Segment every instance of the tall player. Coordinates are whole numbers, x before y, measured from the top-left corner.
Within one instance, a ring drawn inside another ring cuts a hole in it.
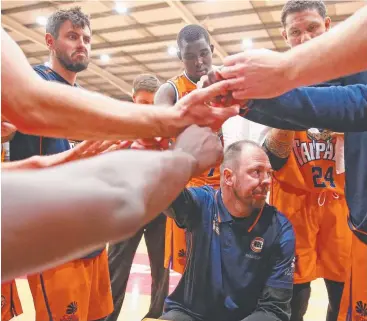
[[[265,146],[270,156],[275,171],[271,192],[271,203],[286,214],[293,224],[296,235],[296,269],[294,279],[295,284],[292,302],[292,321],[301,321],[306,313],[311,290],[310,282],[320,277],[324,278],[328,293],[329,301],[326,321],[337,321],[344,283],[347,275],[351,244],[351,232],[346,224],[348,211],[344,195],[344,173],[338,172],[336,163],[344,155],[338,155],[338,150],[337,140],[342,138],[327,130],[314,128],[307,131],[300,131],[296,132],[272,129],[265,140]],[[322,1],[313,1],[291,0],[286,3],[282,12],[283,37],[291,47],[297,46],[328,31],[331,23],[330,18],[326,16],[326,7]],[[348,83],[337,81],[334,85],[342,85]]]
[[[106,249],[104,248],[84,257],[38,274],[27,276],[34,301],[37,320],[65,319],[73,316],[82,320],[95,320],[105,316],[111,312],[113,308]],[[45,40],[50,52],[49,68],[41,64],[33,69],[45,80],[57,82],[67,85],[78,87],[76,83],[77,73],[86,69],[88,65],[91,46],[91,31],[89,18],[77,7],[65,11],[61,10],[54,13],[48,18]],[[59,153],[71,149],[67,139],[43,137],[27,135],[17,132],[10,144],[10,157],[11,161],[25,159],[37,155],[49,155]]]
[[[183,73],[163,84],[156,94],[154,102],[161,105],[174,105],[177,101],[197,88],[197,84],[202,76],[206,75],[212,68],[212,58],[214,47],[210,42],[210,38],[208,32],[202,27],[198,25],[190,24],[181,29],[177,37],[177,44],[179,49],[178,56],[184,65],[184,69]],[[171,268],[177,272],[182,274],[186,264],[186,239],[184,230],[178,228],[172,219],[167,217],[166,230],[165,266],[167,269],[171,262]],[[208,184],[215,188],[219,187],[220,176],[218,167],[210,170],[197,177],[193,178],[188,185],[190,187],[199,187]]]

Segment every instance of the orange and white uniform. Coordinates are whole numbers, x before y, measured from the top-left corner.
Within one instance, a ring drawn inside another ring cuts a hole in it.
[[[85,321],[95,320],[108,316],[113,310],[113,306],[110,283],[107,250],[103,250],[97,251],[88,258],[84,258],[75,260],[45,271],[41,273],[27,276],[34,303],[36,312],[36,320]]]
[[[18,295],[17,288],[15,281],[14,280],[8,283],[3,283],[1,286],[1,320],[3,321],[7,321],[23,313],[21,303]]]
[[[167,269],[169,267],[179,273],[183,274],[186,264],[186,254],[187,254],[185,230],[178,228],[173,219],[167,217],[166,227],[165,250],[165,260],[164,264]],[[176,101],[177,101],[198,87],[196,83],[192,82],[186,74],[186,71],[167,82],[172,85],[176,94]],[[217,189],[220,184],[220,175],[219,166],[207,171],[196,177],[193,177],[188,184],[187,187],[199,187],[205,185],[210,185]]]
[[[344,196],[344,174],[336,174],[336,138],[331,137],[330,132],[324,130],[320,131],[311,130],[295,133],[292,151],[285,165],[279,170],[275,172],[271,188],[270,202],[286,215],[293,225],[296,236],[296,268],[294,276],[294,284],[302,284],[319,278],[323,278],[343,283],[346,279],[350,257],[352,234],[347,223],[348,208]]]

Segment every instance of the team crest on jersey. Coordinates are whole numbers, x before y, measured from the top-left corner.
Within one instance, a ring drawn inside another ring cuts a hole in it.
[[[72,302],[67,306],[66,313],[60,320],[61,321],[79,321],[79,318],[77,314],[76,315],[78,308],[78,304],[75,300],[74,302]]]
[[[358,315],[356,318],[356,321],[367,321],[367,303],[365,302],[359,301],[356,303],[355,310]]]
[[[328,130],[321,130],[314,128],[312,128],[307,131],[307,137],[312,141],[302,141],[296,138],[293,143],[293,151],[300,166],[316,160],[326,160],[335,161],[335,140],[331,134],[332,132]]]
[[[1,308],[3,308],[5,306],[6,302],[5,296],[1,295]]]
[[[252,251],[256,253],[260,253],[262,251],[264,243],[264,239],[260,237],[255,237],[251,242],[250,247]]]
[[[178,252],[178,260],[179,264],[183,266],[186,265],[186,261],[187,255],[185,250],[184,249],[180,249]]]
[[[311,128],[307,130],[307,136],[310,140],[315,141],[319,141],[330,142],[332,139],[331,133],[333,133],[329,130],[324,130],[322,129],[320,130],[316,128]]]

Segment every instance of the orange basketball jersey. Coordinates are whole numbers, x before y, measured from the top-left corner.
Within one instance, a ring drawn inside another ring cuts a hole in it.
[[[340,195],[344,195],[344,174],[336,174],[336,138],[331,136],[329,131],[324,130],[319,132],[312,130],[296,132],[293,144],[293,151],[290,155],[286,165],[281,170],[274,172],[274,178],[281,184],[283,189],[299,189],[312,193],[319,193],[323,191],[327,191],[334,192]]]
[[[170,267],[175,271],[182,274],[185,268],[187,252],[186,245],[186,238],[185,231],[179,228],[171,218],[167,218],[166,227],[165,250],[165,260],[164,265],[166,268]],[[216,167],[209,170],[196,177],[193,177],[188,184],[187,187],[199,187],[205,185],[210,185],[218,189],[220,182],[220,177],[219,166]],[[185,71],[182,74],[167,81],[174,87],[176,95],[176,102],[189,93],[197,88],[197,85],[189,79]]]
[[[183,97],[188,94],[197,88],[197,84],[190,80],[185,71],[183,73],[167,81],[169,83],[173,86],[176,94],[176,102]],[[219,187],[220,177],[219,166],[216,167],[209,170],[196,177],[193,177],[190,182],[190,186],[194,186],[196,187],[206,185],[210,185],[214,187],[214,188]]]

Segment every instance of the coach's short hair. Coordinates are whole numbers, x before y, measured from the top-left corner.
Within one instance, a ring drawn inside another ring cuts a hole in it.
[[[71,22],[74,27],[78,27],[84,29],[86,25],[91,30],[89,16],[85,14],[81,11],[81,7],[74,7],[67,10],[59,10],[55,12],[48,18],[46,26],[46,33],[50,33],[56,40],[59,35],[59,31],[62,24],[67,21],[71,21]]]
[[[142,90],[154,93],[157,91],[160,86],[160,82],[157,77],[151,74],[141,74],[136,77],[133,82],[133,94],[137,93],[138,91]]]
[[[327,11],[326,8],[324,1],[320,0],[289,0],[284,6],[281,13],[281,22],[283,26],[285,28],[287,16],[290,14],[300,12],[307,10],[309,10],[316,9],[322,18],[326,18]]]
[[[196,41],[203,38],[209,45],[210,43],[210,39],[208,31],[203,27],[199,25],[195,24],[190,24],[181,29],[177,37],[177,44],[180,49],[182,48],[183,41],[185,41],[188,43]]]
[[[221,171],[223,171],[225,167],[226,168],[230,167],[232,168],[236,168],[238,164],[239,156],[244,148],[249,146],[257,148],[261,150],[263,150],[263,148],[257,143],[253,141],[249,140],[241,140],[236,142],[229,145],[226,149],[224,153],[224,157],[221,166]]]

